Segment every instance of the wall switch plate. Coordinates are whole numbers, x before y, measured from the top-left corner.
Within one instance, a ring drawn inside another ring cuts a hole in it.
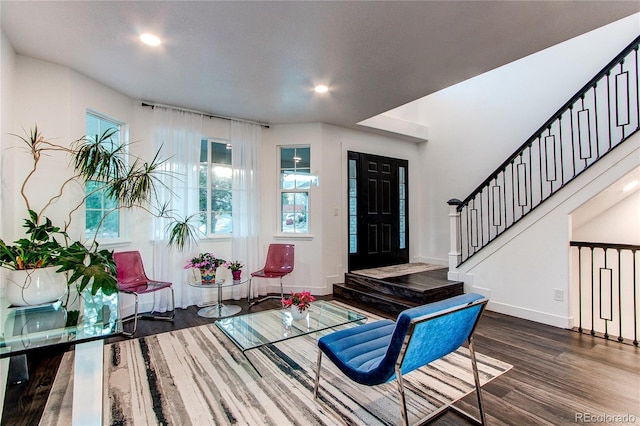
[[[561,289],[554,289],[554,300],[557,301],[561,302],[564,301],[564,291]]]

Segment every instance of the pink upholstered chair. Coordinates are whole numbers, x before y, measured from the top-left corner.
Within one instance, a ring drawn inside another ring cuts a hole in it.
[[[141,256],[139,251],[126,251],[124,252],[115,252],[113,256],[116,264],[117,278],[118,282],[119,292],[133,295],[135,299],[135,306],[133,315],[123,319],[123,322],[133,320],[134,323],[132,332],[123,332],[124,335],[131,336],[136,332],[138,318],[143,319],[149,319],[173,321],[175,314],[175,304],[174,291],[170,282],[157,281],[149,279],[146,275]],[[171,316],[163,316],[153,315],[154,310],[148,313],[142,314],[138,312],[139,295],[158,291],[166,289],[171,291]]]
[[[282,278],[293,271],[294,267],[294,244],[270,244],[268,250],[267,256],[264,267],[260,270],[252,273],[249,282],[247,299],[251,306],[268,299],[282,299],[284,296]],[[280,281],[280,296],[268,296],[251,303],[252,294],[251,292],[252,280],[255,278],[278,278]]]

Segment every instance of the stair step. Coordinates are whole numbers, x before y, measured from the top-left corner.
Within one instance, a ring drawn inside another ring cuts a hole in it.
[[[422,299],[423,289],[400,285],[395,284],[384,280],[355,274],[347,273],[345,276],[345,284],[349,286],[356,286],[362,288],[367,288],[372,291],[387,295],[420,300]]]
[[[333,297],[337,300],[378,313],[394,319],[402,311],[409,308],[459,295],[464,293],[463,283],[459,281],[448,281],[447,276],[447,268],[429,271],[382,279],[369,277],[362,275],[349,273],[345,274],[345,283],[334,284]]]
[[[402,311],[409,308],[421,305],[422,301],[411,301],[403,298],[377,292],[373,292],[368,288],[356,285],[334,284],[333,291],[333,295],[334,299],[386,316],[394,318]]]

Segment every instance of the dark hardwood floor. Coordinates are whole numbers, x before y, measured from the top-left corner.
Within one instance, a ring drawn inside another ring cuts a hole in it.
[[[512,369],[482,388],[488,425],[564,425],[585,423],[606,424],[640,424],[640,349],[635,347],[487,311],[477,328],[475,339],[477,351],[512,364]],[[30,353],[28,359],[30,378],[28,382],[8,386],[1,425],[36,425],[39,421],[64,350],[59,348]],[[198,308],[192,306],[186,310],[178,309],[174,323],[158,321],[139,321],[137,337],[215,322],[197,315]],[[435,420],[434,425],[466,425],[465,421],[453,413],[448,413]],[[475,414],[474,396],[470,395],[456,405]],[[269,300],[253,307],[251,311],[278,308],[277,300]],[[618,416],[633,416],[627,423],[617,422],[615,417],[604,418],[606,421],[594,422],[595,416]],[[246,301],[228,301],[242,306],[242,314],[249,310]],[[116,336],[108,342],[124,339]]]

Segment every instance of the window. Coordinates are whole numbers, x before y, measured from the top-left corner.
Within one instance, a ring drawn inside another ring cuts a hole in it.
[[[406,231],[407,233],[406,224],[406,179],[405,175],[406,173],[406,168],[402,166],[398,166],[399,196],[399,249],[406,249]]]
[[[109,239],[118,239],[121,235],[121,219],[117,201],[107,196],[100,181],[87,181],[85,188],[86,197],[85,204],[85,238],[102,240]],[[124,124],[91,112],[86,112],[86,134],[88,139],[97,140],[107,130],[112,129],[116,130],[109,139],[101,143],[108,149],[113,150],[121,146],[123,142],[123,132]]]
[[[349,226],[349,253],[353,254],[357,253],[357,243],[358,245],[357,236],[357,226],[358,222],[357,215],[357,203],[358,199],[357,188],[357,159],[349,159],[348,164],[348,178]]]
[[[310,161],[310,147],[280,147],[280,174],[281,226],[280,231],[284,233],[308,233],[308,211],[309,191],[311,184],[315,182],[315,177],[311,174]]]
[[[207,235],[224,234],[232,234],[232,148],[230,144],[223,141],[208,139],[201,140],[200,160],[198,172],[199,186],[199,207],[200,231]]]

